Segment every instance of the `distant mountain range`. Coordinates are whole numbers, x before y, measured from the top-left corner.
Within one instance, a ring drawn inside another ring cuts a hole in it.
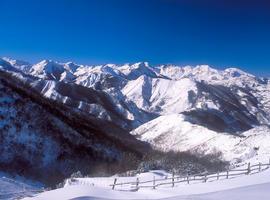
[[[236,68],[230,68],[223,70],[214,69],[207,65],[191,66],[162,65],[152,66],[146,62],[132,64],[118,65],[112,64],[83,66],[71,62],[61,63],[49,60],[45,60],[33,65],[27,62],[3,57],[0,61],[0,138],[0,150],[1,154],[0,163],[0,168],[4,170],[11,168],[17,169],[19,164],[25,166],[23,170],[28,170],[51,169],[51,173],[64,170],[67,174],[71,172],[71,168],[80,169],[90,163],[106,163],[116,160],[121,160],[126,153],[139,157],[151,147],[166,151],[190,151],[204,153],[222,152],[224,160],[234,163],[256,158],[269,156],[270,148],[270,131],[269,127],[270,113],[270,81],[266,78],[260,78]]]

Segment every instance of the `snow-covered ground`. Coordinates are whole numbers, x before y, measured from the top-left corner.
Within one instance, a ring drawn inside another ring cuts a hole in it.
[[[133,190],[129,191],[123,189],[119,186],[112,190],[109,184],[112,184],[115,177],[105,178],[81,178],[72,183],[67,182],[63,188],[45,192],[38,195],[32,198],[25,198],[25,200],[41,200],[56,199],[61,200],[74,199],[78,200],[95,199],[154,199],[180,200],[182,199],[207,200],[228,200],[226,199],[235,200],[243,199],[248,200],[258,199],[263,200],[268,200],[270,196],[270,192],[269,188],[270,184],[270,170],[267,169],[259,173],[255,172],[249,175],[244,175],[232,177],[228,179],[224,178],[218,180],[210,179],[205,183],[199,182],[182,183],[176,184],[174,188],[170,185],[157,187],[156,189],[150,188],[142,188],[137,191]],[[129,181],[134,181],[138,176],[141,181],[146,180],[152,180],[154,175],[157,179],[171,175],[161,171],[153,171],[151,172],[141,174],[136,177],[124,177],[119,179],[124,182]]]
[[[43,190],[43,186],[41,183],[30,181],[32,180],[26,180],[25,178],[18,176],[12,177],[5,173],[0,172],[0,199],[11,200],[18,199],[27,196],[31,196]]]

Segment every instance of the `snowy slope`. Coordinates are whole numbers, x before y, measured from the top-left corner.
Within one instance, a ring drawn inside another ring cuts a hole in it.
[[[245,132],[240,136],[234,136],[227,133],[219,133],[210,130],[202,126],[190,123],[184,115],[178,114],[172,114],[174,115],[161,116],[139,127],[131,132],[141,140],[148,142],[158,149],[165,151],[173,150],[176,151],[196,151],[206,153],[211,153],[222,152],[224,159],[232,163],[244,161],[255,157],[266,158],[270,157],[270,145],[268,141],[270,141],[270,130],[267,126],[261,127],[256,127]]]
[[[29,73],[29,69],[30,70],[32,65],[29,63],[25,61],[12,59],[10,58],[4,57],[3,60],[7,62],[14,67],[19,70],[23,71],[25,73]]]
[[[34,194],[39,193],[43,191],[43,186],[41,183],[30,181],[32,180],[26,180],[22,177],[18,176],[13,177],[9,177],[8,174],[2,173],[0,171],[0,199],[11,200],[18,199],[29,196],[33,196]]]
[[[30,83],[31,87],[35,88],[36,91],[40,93],[44,96],[49,99],[55,100],[81,112],[96,117],[96,118],[109,121],[124,129],[129,130],[149,120],[153,119],[153,115],[149,113],[149,114],[137,107],[134,103],[129,101],[125,99],[121,92],[113,88],[111,88],[104,90],[98,90],[93,88],[83,87],[81,85],[73,84],[51,80],[37,80]]]
[[[161,114],[165,114],[178,113],[188,110],[192,107],[192,103],[190,100],[190,93],[196,93],[197,91],[196,83],[189,79],[182,79],[178,81],[170,80],[166,79],[152,78],[144,75],[133,81],[129,81],[127,85],[122,89],[123,94],[131,101],[133,101],[140,108],[152,112]]]
[[[1,71],[0,76],[0,148],[1,155],[0,160],[0,170],[12,174],[17,174],[40,181],[49,185],[53,185],[60,181],[74,172],[80,170],[86,173],[90,173],[96,165],[107,163],[114,163],[121,160],[124,153],[129,153],[135,157],[141,154],[140,151],[146,150],[148,146],[137,140],[122,129],[107,121],[100,120],[92,116],[88,117],[83,116],[67,107],[45,99],[41,94],[36,92],[19,80],[8,73]]]
[[[35,177],[35,178],[44,180],[44,174],[41,170],[47,169],[46,181],[50,182],[54,178],[58,179],[61,178],[53,174],[55,170],[63,171],[57,175],[62,176],[66,173],[69,174],[73,172],[68,169],[65,171],[62,166],[66,161],[70,160],[68,165],[74,165],[74,161],[68,157],[76,155],[77,157],[76,149],[78,145],[82,146],[88,146],[90,151],[90,146],[94,147],[88,139],[88,141],[75,130],[36,103],[26,98],[15,92],[10,88],[0,82],[0,119],[1,117],[0,130],[1,144],[0,149],[1,153],[0,164],[0,169],[13,173],[17,171],[23,175]],[[96,147],[94,148],[102,150],[102,146]],[[105,151],[110,150],[105,147]],[[77,141],[74,143],[70,141]]]
[[[217,199],[222,200],[233,199],[237,200],[244,199],[252,200],[259,199],[268,200],[270,193],[268,189],[270,184],[269,180],[270,174],[269,169],[266,171],[249,175],[244,175],[240,177],[215,181],[210,181],[206,183],[195,183],[187,185],[186,183],[179,184],[172,189],[170,185],[154,189],[147,189],[142,188],[135,192],[121,191],[121,189],[113,190],[107,186],[111,184],[112,179],[109,179],[106,186],[105,181],[103,186],[95,184],[99,179],[92,180],[93,184],[86,185],[91,180],[87,177],[84,183],[82,179],[77,184],[67,185],[63,188],[42,193],[33,198],[25,198],[30,199],[42,200],[56,198],[60,200],[73,199],[166,199],[170,200],[183,199]],[[154,177],[151,172],[142,176]],[[129,177],[130,181],[134,181],[134,177]]]
[[[189,199],[196,200],[243,200],[241,199],[250,200],[254,200],[258,199],[263,200],[269,200],[269,189],[270,183],[265,183],[263,184],[258,184],[249,186],[245,186],[234,189],[225,189],[220,191],[198,194],[183,195],[179,194],[176,196],[177,193],[170,194],[166,193],[166,195],[163,194],[164,191],[160,192],[147,191],[145,194],[128,194],[125,192],[112,192],[108,189],[90,188],[86,186],[74,186],[66,188],[56,191],[48,193],[32,198],[25,198],[25,200],[31,199],[44,200],[51,199],[57,197],[57,199],[62,200],[72,199],[75,200],[94,200],[127,199],[134,199],[134,197],[137,199],[149,199],[172,200],[185,200]]]
[[[61,74],[65,72],[65,68],[60,64],[51,60],[44,60],[32,66],[30,70],[30,74],[37,77],[44,79],[47,79],[60,80]]]
[[[214,85],[195,81],[189,78],[184,78],[177,80],[173,80],[148,77],[144,75],[135,80],[129,81],[122,90],[122,92],[128,100],[134,102],[139,108],[148,112],[155,113],[159,115],[163,115],[186,112],[185,114],[194,118],[194,122],[212,129],[216,131],[224,131],[232,133],[236,133],[250,129],[253,125],[266,124],[269,122],[269,115],[263,105],[249,90],[238,86],[230,86]]]

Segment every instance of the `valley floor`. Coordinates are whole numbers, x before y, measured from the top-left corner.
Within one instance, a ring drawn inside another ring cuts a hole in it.
[[[66,184],[65,187],[58,189],[41,193],[31,198],[25,198],[25,200],[47,200],[52,199],[65,200],[69,199],[84,200],[93,200],[128,199],[152,199],[175,200],[228,200],[226,199],[235,200],[251,200],[255,199],[266,200],[270,199],[270,169],[267,169],[259,173],[255,173],[248,175],[244,175],[227,179],[215,180],[209,180],[209,182],[203,183],[200,182],[187,184],[183,183],[178,184],[173,188],[170,186],[165,186],[154,189],[140,189],[137,191],[133,191],[122,190],[122,188],[116,188],[116,190],[112,190],[109,186],[112,182],[113,178],[82,178],[77,180],[76,184]],[[143,181],[143,178],[148,179],[154,175],[162,174],[162,171],[153,171],[148,173],[140,174],[139,176]],[[124,181],[128,180],[129,178],[123,178]],[[134,181],[134,176],[129,179],[133,178],[131,181]]]

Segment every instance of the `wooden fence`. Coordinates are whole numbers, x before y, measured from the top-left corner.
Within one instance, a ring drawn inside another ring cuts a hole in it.
[[[269,162],[264,164],[260,163],[253,165],[252,166],[249,162],[246,167],[242,169],[234,169],[228,170],[224,172],[218,172],[215,174],[198,174],[185,176],[185,177],[181,176],[177,176],[173,173],[171,177],[168,177],[160,179],[161,178],[157,179],[156,180],[155,175],[152,180],[142,181],[141,182],[139,178],[136,178],[136,181],[125,182],[121,182],[119,183],[117,178],[115,178],[113,183],[109,186],[114,190],[118,188],[115,188],[121,186],[121,188],[124,186],[129,186],[130,188],[131,189],[135,191],[140,189],[141,188],[150,188],[155,189],[160,186],[165,185],[171,185],[171,187],[173,187],[177,184],[181,183],[185,183],[189,184],[192,182],[202,182],[213,181],[221,179],[228,179],[237,176],[244,175],[248,175],[253,173],[257,173],[267,169],[270,167],[270,159]]]

